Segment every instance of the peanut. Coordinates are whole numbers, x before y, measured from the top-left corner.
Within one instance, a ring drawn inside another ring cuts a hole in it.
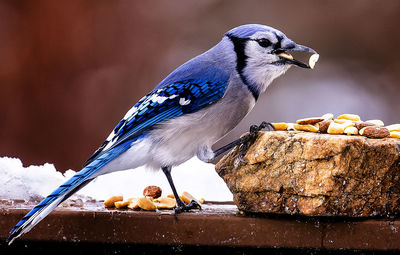
[[[308,125],[310,124],[306,125],[294,124],[294,129],[297,130],[304,131],[313,132],[317,132],[319,131],[318,127],[317,127],[313,125]]]
[[[341,124],[343,127],[345,129],[349,127],[354,127],[355,125],[355,123],[351,121],[346,121],[348,122],[345,122]]]
[[[321,118],[323,118],[325,120],[333,120],[334,115],[331,113],[327,113],[321,116]]]
[[[333,121],[328,119],[326,120],[325,120],[321,122],[319,122],[319,131],[322,133],[327,133],[328,128],[329,126]]]
[[[176,207],[176,200],[173,198],[166,197],[162,197],[155,200],[154,201],[157,208],[158,209],[171,209]]]
[[[115,208],[119,208],[117,209],[125,207],[129,204],[124,203],[126,202],[125,201],[118,201],[114,203]]]
[[[342,125],[338,123],[333,122],[331,123],[330,124],[327,130],[328,135],[329,134],[342,134],[344,133],[344,129],[343,125]]]
[[[324,118],[320,117],[312,117],[310,118],[305,118],[297,120],[296,123],[302,125],[306,125],[308,124],[313,125],[324,120]]]
[[[393,124],[385,127],[391,132],[394,131],[400,131],[400,124]]]
[[[181,198],[183,201],[184,202],[187,204],[189,204],[192,200],[196,200],[194,201],[198,202],[196,198],[191,195],[191,194],[187,192],[183,192]]]
[[[360,130],[364,128],[365,127],[370,126],[374,126],[374,124],[372,123],[365,122],[359,121],[361,122],[355,122],[355,124],[356,128]]]
[[[134,198],[129,198],[129,199],[121,201],[118,201],[114,203],[115,207],[118,208],[124,208],[128,206],[130,204],[131,204]]]
[[[358,130],[357,128],[353,126],[350,126],[344,129],[344,133],[348,135],[358,135]]]
[[[369,138],[384,138],[389,136],[390,134],[389,130],[387,128],[383,127],[379,127],[374,125],[375,126],[369,126],[365,127],[359,131],[361,135],[365,136]]]
[[[156,206],[155,205],[150,199],[145,197],[142,197],[137,200],[138,207],[139,206],[141,209],[146,210],[156,210]]]
[[[162,189],[160,187],[156,186],[148,186],[144,189],[143,194],[144,196],[149,197],[156,198],[160,197],[162,193]]]
[[[343,114],[339,116],[338,115],[337,119],[345,119],[353,121],[360,121],[360,116],[355,114]]]
[[[309,59],[309,67],[312,69],[314,69],[314,67],[319,58],[319,54],[313,54]]]
[[[389,137],[392,138],[400,138],[400,131],[394,131],[390,132],[390,133]]]
[[[204,199],[203,197],[200,201],[198,200],[193,196],[189,193],[187,192],[183,192],[179,197],[184,203],[188,204],[193,200],[197,202],[198,203],[204,203]],[[169,193],[168,198],[174,198],[174,195]]]
[[[335,119],[333,120],[335,123],[342,124],[348,122],[352,122],[350,120],[344,119]]]
[[[286,131],[287,130],[289,125],[287,123],[281,122],[279,123],[272,123],[272,124],[274,128],[274,130],[282,130]]]
[[[129,203],[127,207],[130,209],[135,209],[139,208],[138,202],[138,198],[133,198],[130,203]]]
[[[293,56],[290,54],[286,52],[282,52],[277,55],[287,59],[293,60]]]
[[[295,130],[294,125],[296,124],[292,123],[288,123],[287,122],[288,126],[287,130],[290,131]]]
[[[104,206],[107,207],[113,207],[115,206],[115,202],[122,201],[123,201],[123,196],[113,196],[104,201]]]
[[[369,123],[376,125],[377,126],[383,127],[384,126],[384,122],[380,120],[375,119],[377,120],[368,120],[364,122]]]

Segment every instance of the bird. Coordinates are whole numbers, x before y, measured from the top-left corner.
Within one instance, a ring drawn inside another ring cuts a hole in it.
[[[29,231],[61,203],[98,176],[117,171],[132,169],[142,166],[152,169],[163,171],[175,196],[177,204],[176,214],[200,207],[195,200],[186,205],[178,196],[171,174],[171,169],[195,156],[205,162],[209,162],[217,156],[236,146],[249,140],[249,136],[237,140],[213,152],[212,146],[236,126],[252,109],[260,96],[274,79],[282,75],[293,65],[305,68],[311,68],[306,64],[293,58],[289,52],[299,51],[301,52],[316,53],[313,49],[294,42],[282,32],[272,27],[259,24],[245,24],[234,28],[225,33],[220,41],[210,49],[186,62],[172,72],[129,110],[101,145],[85,163],[81,170],[46,197],[22,218],[10,232],[7,242],[11,244],[16,238]],[[252,134],[267,126],[265,121],[259,126],[251,126]]]

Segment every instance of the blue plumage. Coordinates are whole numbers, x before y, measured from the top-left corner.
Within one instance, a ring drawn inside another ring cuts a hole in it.
[[[134,142],[138,136],[143,134],[154,128],[156,124],[169,119],[177,117],[183,114],[192,113],[197,111],[213,103],[222,97],[226,89],[227,81],[216,81],[216,82],[204,80],[187,80],[174,83],[168,86],[153,91],[144,97],[134,106],[131,114],[123,118],[114,129],[112,137],[106,140],[98,150],[86,161],[87,165],[100,155],[126,141]]]
[[[269,28],[270,31],[274,31],[281,32],[271,27],[263,26],[261,26],[257,24],[248,24],[246,25],[240,26],[230,30],[227,34],[228,35],[240,38],[248,38],[252,35],[258,32],[262,32]]]
[[[176,212],[186,211],[197,206],[193,203],[186,205],[180,200],[173,183],[170,171],[173,166],[178,165],[194,156],[207,162],[217,155],[210,147],[239,123],[253,107],[258,97],[274,79],[282,74],[293,64],[303,67],[308,66],[284,54],[285,50],[315,52],[311,49],[294,43],[281,32],[268,26],[253,24],[238,27],[228,31],[219,43],[204,53],[190,60],[175,70],[156,86],[153,90],[130,109],[95,153],[87,160],[83,169],[54,191],[30,211],[11,231],[8,240],[9,244],[17,237],[27,232],[51,212],[59,204],[99,175],[145,165],[155,169],[162,169],[166,176],[174,193],[178,206]]]

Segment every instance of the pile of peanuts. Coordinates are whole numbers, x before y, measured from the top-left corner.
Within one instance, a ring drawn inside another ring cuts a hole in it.
[[[385,126],[382,120],[372,120],[362,121],[359,115],[353,114],[343,114],[334,119],[334,114],[328,113],[320,117],[305,118],[297,120],[296,123],[272,123],[275,130],[293,130],[325,133],[339,135],[337,134],[356,135],[365,136],[369,138],[384,138],[388,137],[393,138],[400,138],[400,124],[394,124]]]
[[[123,209],[127,208],[130,209],[140,209],[148,211],[154,211],[160,209],[172,209],[176,207],[176,201],[174,195],[171,194],[166,197],[161,197],[162,191],[160,187],[156,186],[149,186],[144,189],[143,193],[144,197],[136,198],[129,198],[124,200],[123,196],[113,196],[104,201],[104,206],[108,208],[112,208]],[[188,204],[193,200],[199,203],[204,203],[204,197],[198,200],[191,195],[191,194],[187,192],[183,192],[180,197],[182,201]]]

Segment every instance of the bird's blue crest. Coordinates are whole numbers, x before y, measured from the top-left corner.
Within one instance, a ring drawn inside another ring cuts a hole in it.
[[[232,36],[240,38],[247,38],[254,34],[254,33],[262,31],[274,31],[278,32],[279,31],[271,27],[265,25],[255,24],[247,24],[245,25],[239,26],[232,29],[225,34],[231,36]]]

